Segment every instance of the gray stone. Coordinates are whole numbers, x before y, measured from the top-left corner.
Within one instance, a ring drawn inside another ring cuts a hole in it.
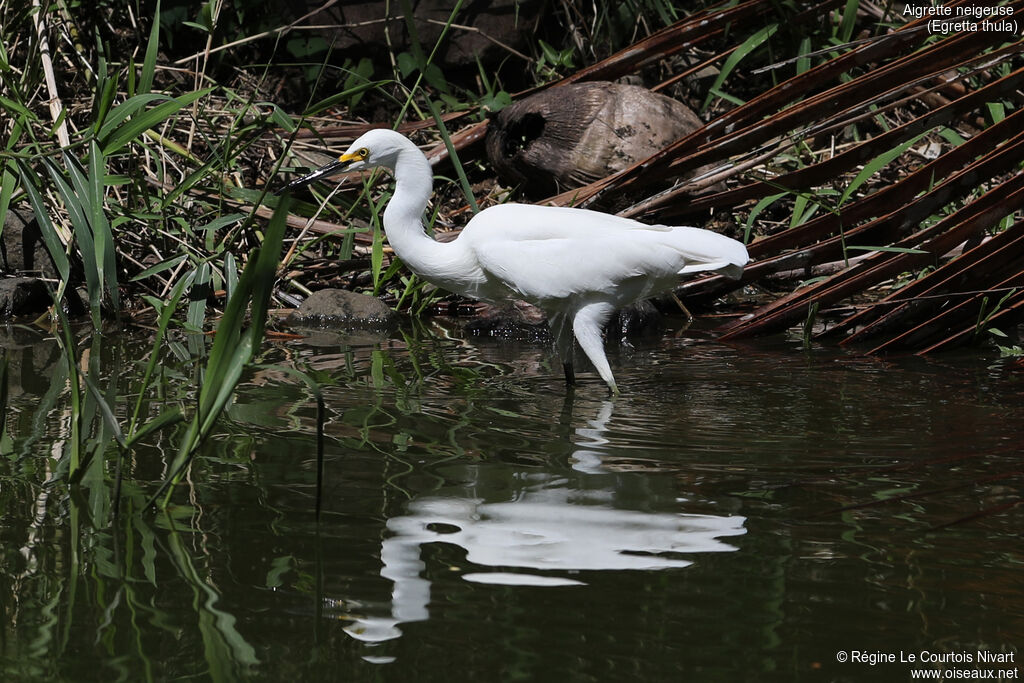
[[[292,325],[316,327],[350,327],[373,328],[389,326],[397,322],[397,314],[379,299],[368,295],[337,289],[324,289],[313,293],[286,320],[287,324]]]
[[[39,227],[32,212],[13,208],[8,211],[4,221],[2,241],[0,241],[0,272],[8,274],[32,274],[56,280],[59,276],[42,239]]]
[[[475,336],[496,337],[515,340],[540,341],[550,341],[550,335],[545,317],[539,309],[523,301],[512,301],[497,305],[484,305],[479,315],[464,325],[466,332]]]
[[[467,333],[474,335],[528,341],[549,341],[551,337],[546,318],[539,309],[523,301],[515,301],[499,305],[485,305],[477,317],[465,323],[464,328]],[[615,312],[606,327],[606,335],[610,342],[628,343],[628,339],[653,334],[660,334],[664,329],[663,317],[650,301],[640,301]]]
[[[28,317],[37,317],[46,311],[52,303],[51,295],[43,281],[37,278],[24,277],[0,278],[0,319],[5,319]]]

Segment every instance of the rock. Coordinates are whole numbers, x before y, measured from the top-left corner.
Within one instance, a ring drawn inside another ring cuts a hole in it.
[[[43,281],[37,278],[24,277],[0,278],[0,319],[5,320],[13,318],[30,317],[37,317],[46,311],[53,302],[50,293]]]
[[[663,333],[665,328],[663,317],[654,304],[647,300],[634,303],[616,312],[610,320],[606,329],[606,335],[609,341],[618,340],[619,344],[627,345],[630,338],[659,335]]]
[[[478,336],[484,336],[518,340],[535,341],[550,340],[550,334],[544,314],[537,308],[523,301],[513,301],[500,305],[487,305],[479,315],[465,324],[464,328],[467,333]]]
[[[42,239],[40,229],[32,212],[12,208],[7,213],[3,228],[3,238],[0,242],[0,272],[8,274],[32,274],[53,279],[59,278],[57,271]]]
[[[286,323],[292,325],[319,327],[347,327],[370,328],[384,327],[394,324],[397,320],[397,314],[381,301],[375,297],[339,289],[324,289],[315,292],[304,301],[297,310],[287,318]]]
[[[530,198],[546,197],[606,177],[654,154],[704,125],[698,116],[684,104],[641,87],[607,82],[590,82],[547,89],[502,109],[489,125],[486,143],[489,160],[503,183],[518,187]]]
[[[463,325],[466,332],[475,335],[534,342],[551,340],[551,335],[543,311],[523,301],[515,301],[501,306],[489,306],[476,318]],[[606,337],[610,343],[628,344],[628,339],[664,332],[663,316],[650,301],[641,301],[615,312],[606,327]]]

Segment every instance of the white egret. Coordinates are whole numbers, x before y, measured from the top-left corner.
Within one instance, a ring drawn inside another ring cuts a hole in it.
[[[564,368],[567,384],[574,384],[573,336],[613,394],[619,393],[603,348],[602,330],[614,311],[635,302],[673,289],[681,275],[713,270],[737,278],[749,257],[743,243],[705,229],[648,225],[626,218],[584,209],[508,203],[489,207],[472,218],[455,240],[443,244],[426,235],[422,218],[432,191],[433,176],[430,164],[419,148],[399,132],[376,128],[359,137],[338,160],[287,185],[286,190],[341,171],[385,167],[394,173],[396,189],[383,214],[383,229],[396,255],[419,277],[443,289],[469,298],[493,302],[521,298],[544,311]]]

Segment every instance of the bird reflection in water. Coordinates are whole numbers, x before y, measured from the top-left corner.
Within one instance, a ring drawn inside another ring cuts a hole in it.
[[[352,637],[369,643],[401,637],[400,624],[430,619],[431,582],[423,577],[425,566],[420,550],[425,543],[449,543],[461,547],[476,570],[461,574],[463,580],[488,584],[566,587],[586,584],[586,572],[616,570],[649,571],[688,567],[699,553],[735,551],[739,548],[720,539],[746,534],[745,517],[642,511],[616,507],[616,483],[622,476],[601,472],[601,456],[609,441],[603,436],[614,405],[607,400],[587,426],[574,429],[577,446],[570,459],[574,471],[557,473],[526,470],[514,477],[522,486],[510,496],[505,489],[500,500],[478,497],[484,486],[462,485],[410,500],[405,515],[390,518],[386,524],[390,536],[381,543],[381,576],[394,584],[389,605],[382,610],[387,614],[359,616],[344,629]],[[503,567],[507,571],[486,571],[490,567]],[[607,486],[601,486],[600,477],[608,478]]]

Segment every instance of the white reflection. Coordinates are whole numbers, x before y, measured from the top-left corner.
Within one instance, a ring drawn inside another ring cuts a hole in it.
[[[394,583],[389,617],[366,616],[354,620],[345,630],[353,637],[366,642],[378,642],[400,637],[399,624],[429,619],[430,582],[420,577],[425,566],[420,557],[422,544],[444,542],[464,548],[467,561],[479,567],[503,568],[502,572],[471,572],[461,578],[476,583],[546,587],[584,585],[584,578],[532,573],[613,570],[657,570],[690,566],[692,560],[683,558],[698,553],[732,551],[738,548],[719,539],[745,534],[745,517],[644,512],[615,507],[617,477],[602,473],[600,449],[607,443],[602,434],[611,415],[611,403],[606,402],[589,426],[575,430],[583,446],[573,454],[574,481],[550,474],[520,474],[521,488],[508,499],[490,502],[480,497],[459,496],[459,491],[411,500],[406,514],[389,519],[386,526],[391,536],[381,543],[382,575]]]
[[[572,459],[572,466],[575,470],[588,473],[599,473],[604,471],[601,449],[609,442],[604,433],[611,417],[614,404],[610,401],[604,401],[596,417],[588,422],[588,427],[575,429],[575,433],[579,439],[576,443],[580,446],[574,453]]]

